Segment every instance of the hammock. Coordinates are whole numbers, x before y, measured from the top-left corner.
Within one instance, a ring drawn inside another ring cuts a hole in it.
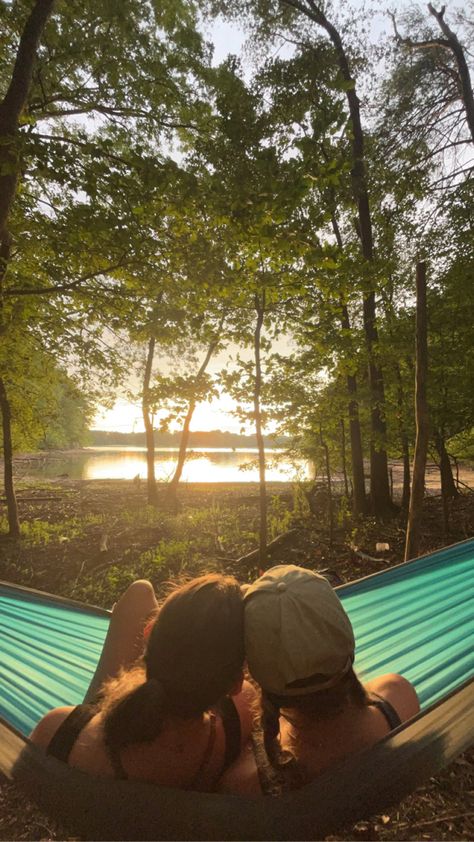
[[[346,823],[393,804],[469,746],[474,734],[474,540],[471,539],[336,589],[353,623],[356,640],[356,669],[364,681],[387,672],[401,672],[416,686],[422,712],[370,749],[348,758],[298,791],[276,799],[258,799],[179,791],[136,782],[94,778],[44,755],[24,738],[45,712],[54,706],[81,702],[94,672],[108,627],[110,612],[5,583],[0,583],[0,772],[9,778],[23,781],[43,808],[66,820],[90,839],[319,839]]]

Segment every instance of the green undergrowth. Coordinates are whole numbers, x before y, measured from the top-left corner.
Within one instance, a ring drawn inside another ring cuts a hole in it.
[[[26,545],[35,546],[46,545],[52,542],[61,543],[69,542],[83,534],[87,528],[104,523],[101,515],[88,514],[83,516],[78,516],[58,522],[52,522],[36,517],[30,520],[23,520],[20,526],[21,538]],[[8,532],[8,522],[5,514],[0,519],[0,533]]]
[[[139,578],[150,579],[158,593],[166,593],[170,584],[210,572],[227,573],[237,575],[244,580],[255,574],[255,565],[236,565],[236,559],[255,549],[258,543],[258,511],[253,504],[214,502],[207,506],[187,507],[178,513],[173,514],[147,507],[140,512],[129,510],[123,511],[120,516],[120,528],[127,523],[136,531],[139,526],[152,528],[156,535],[145,549],[131,546],[125,548],[119,560],[91,570],[76,581],[69,596],[109,607],[131,582]],[[287,504],[276,495],[269,502],[269,539],[291,528],[294,515]]]

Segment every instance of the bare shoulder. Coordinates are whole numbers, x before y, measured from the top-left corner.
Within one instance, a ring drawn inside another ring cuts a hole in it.
[[[389,673],[372,680],[365,685],[366,691],[376,693],[391,703],[399,715],[401,720],[404,721],[419,713],[420,708],[418,697],[415,689],[411,683],[401,675],[394,673]]]
[[[216,791],[222,793],[246,795],[252,797],[258,797],[262,795],[257,769],[251,743],[248,742],[235,762],[229,768],[220,779]]]
[[[30,734],[31,741],[37,745],[46,748],[61,724],[73,710],[73,706],[66,706],[56,708],[48,712],[39,722]]]

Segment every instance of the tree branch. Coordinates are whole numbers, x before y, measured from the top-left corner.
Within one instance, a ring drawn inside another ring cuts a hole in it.
[[[76,289],[82,284],[97,277],[111,272],[119,268],[123,268],[126,264],[122,258],[120,262],[102,268],[93,272],[84,275],[72,282],[65,284],[35,289],[21,288],[11,288],[5,291],[4,295],[9,297],[54,294],[58,294]]]

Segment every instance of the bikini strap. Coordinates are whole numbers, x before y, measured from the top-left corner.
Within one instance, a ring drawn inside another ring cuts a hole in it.
[[[47,746],[46,753],[67,764],[69,756],[76,741],[80,733],[93,717],[96,711],[93,705],[82,704],[75,707],[60,725]]]
[[[389,726],[390,730],[393,730],[401,724],[401,719],[398,713],[392,704],[387,699],[374,692],[370,693],[369,705],[377,707],[383,714]]]
[[[209,711],[209,735],[207,745],[199,767],[194,778],[188,787],[188,789],[199,790],[200,779],[205,773],[213,752],[216,738],[216,715],[214,711]]]

